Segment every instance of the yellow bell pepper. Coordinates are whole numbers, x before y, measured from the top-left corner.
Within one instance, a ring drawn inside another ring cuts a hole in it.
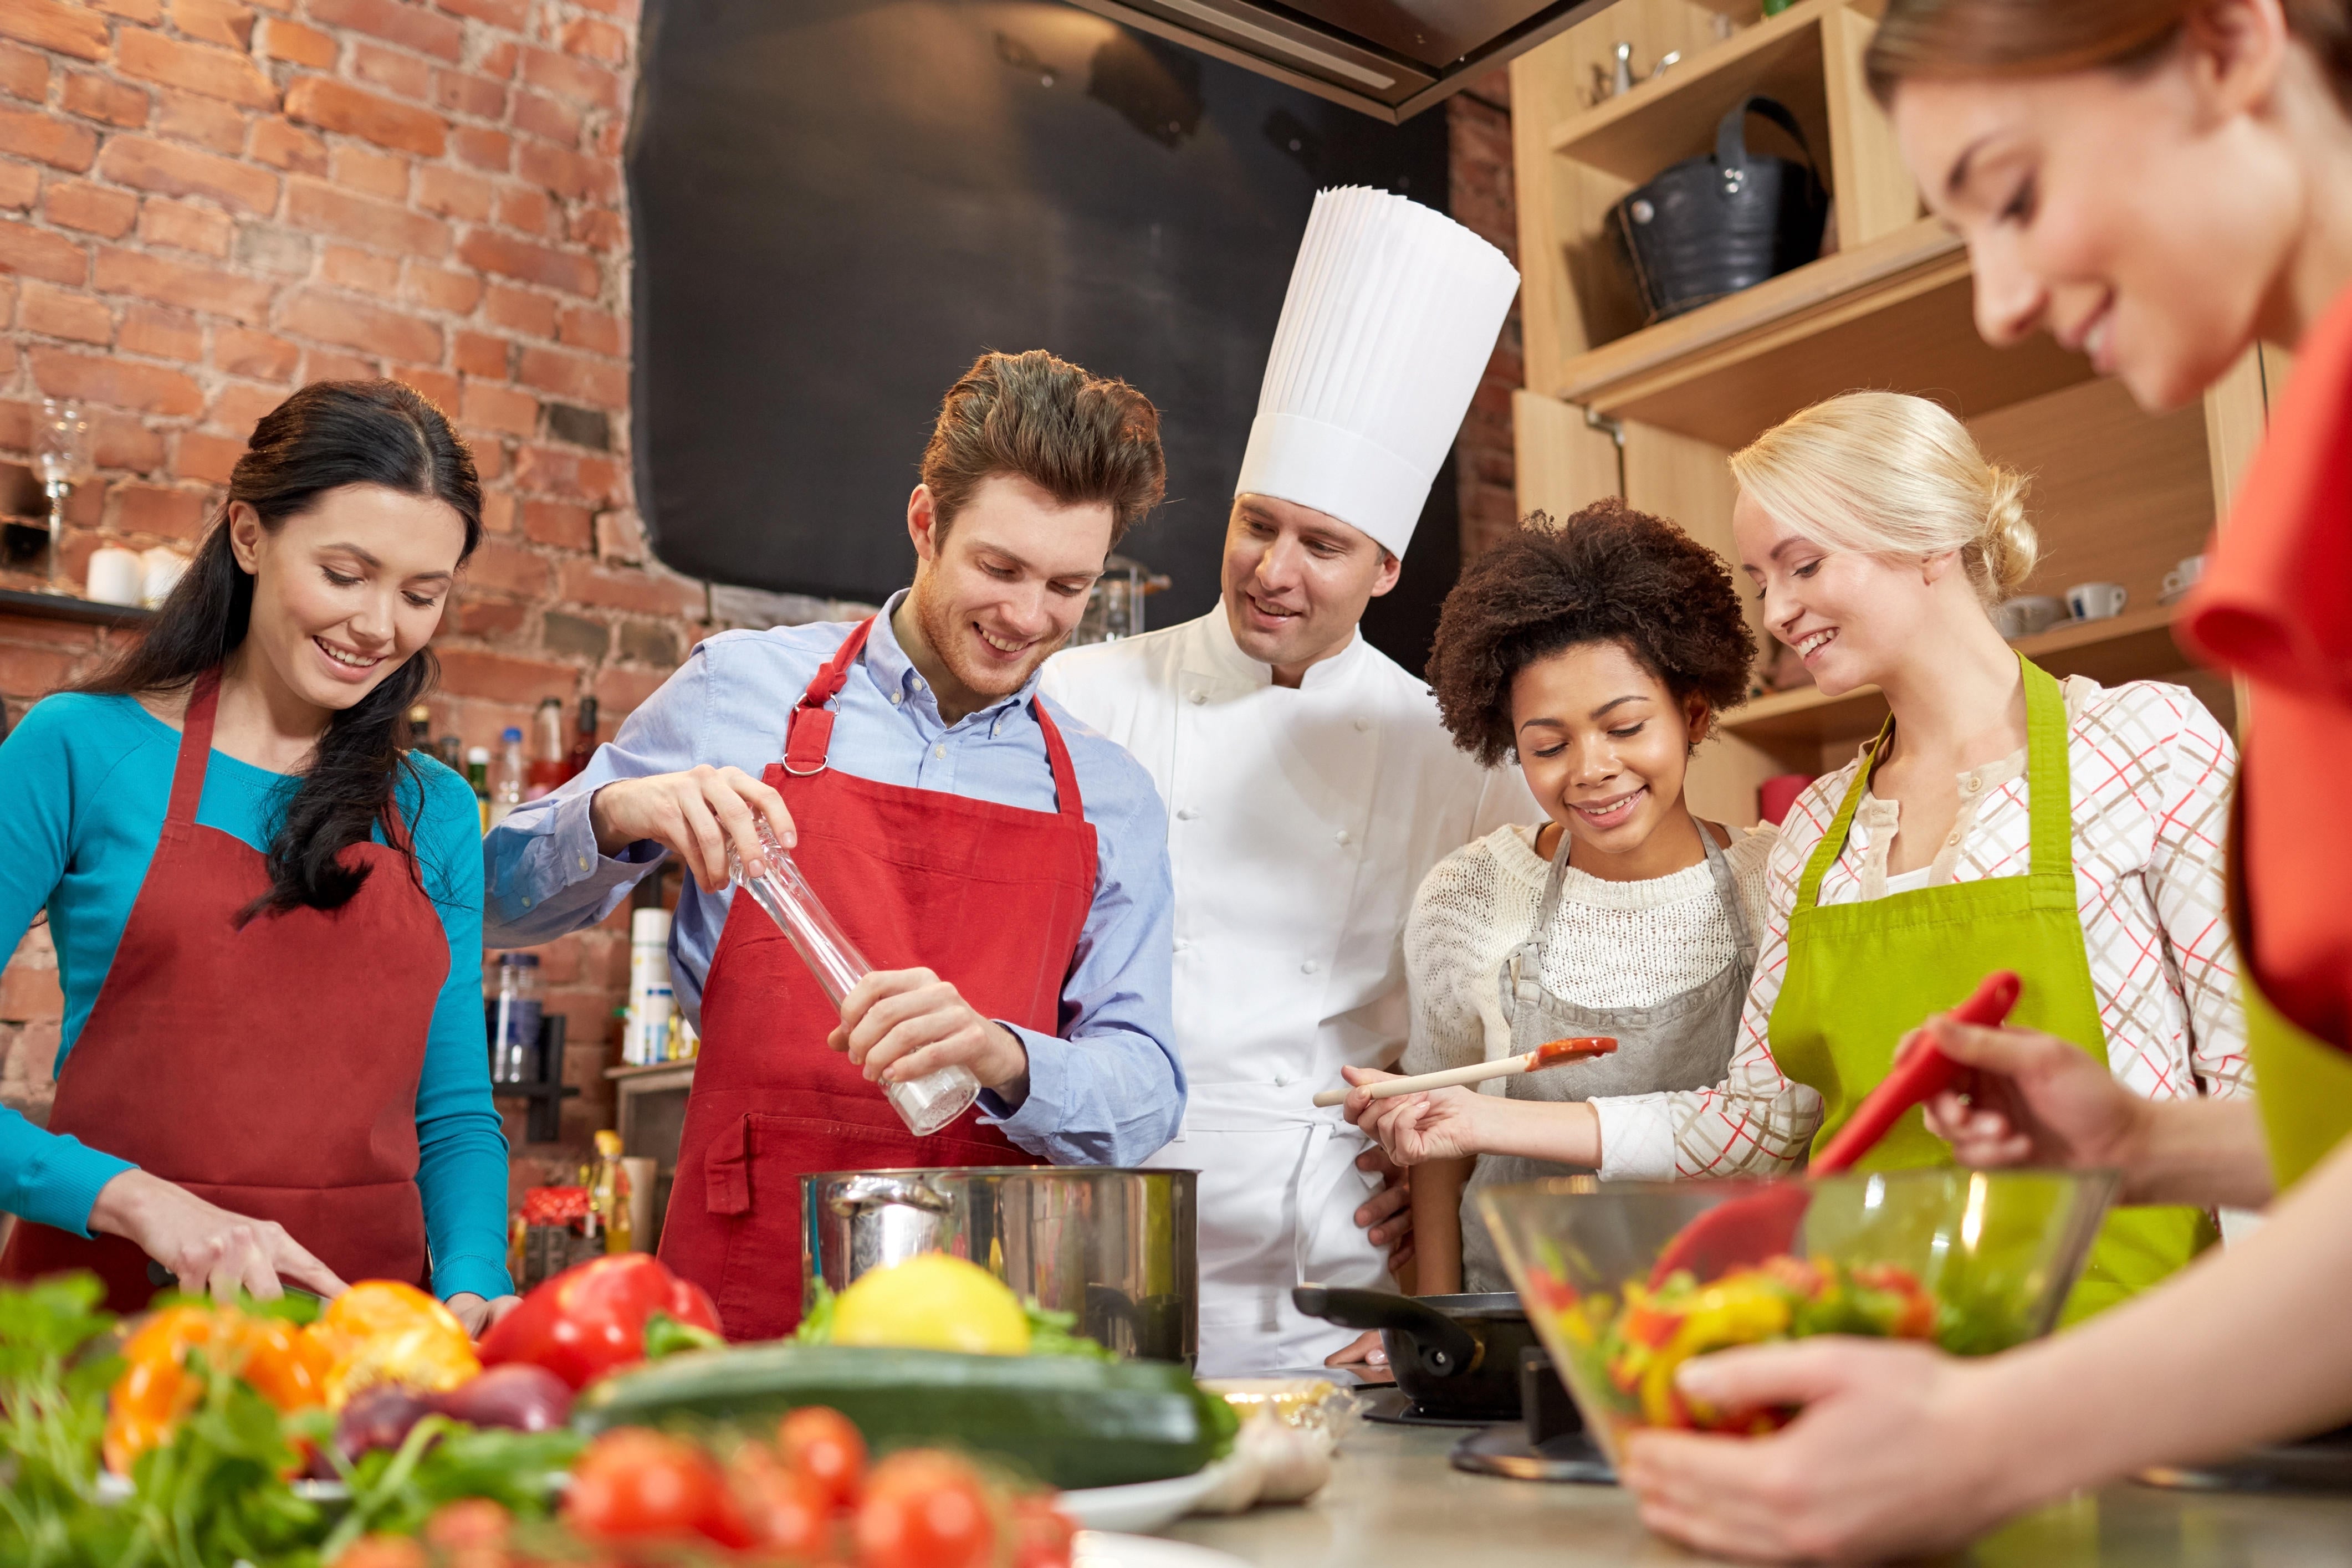
[[[321,1385],[325,1403],[338,1410],[359,1390],[379,1384],[391,1383],[431,1393],[453,1388],[477,1375],[481,1369],[468,1333],[447,1307],[415,1286],[387,1280],[356,1283],[333,1301],[304,1333],[327,1364]]]

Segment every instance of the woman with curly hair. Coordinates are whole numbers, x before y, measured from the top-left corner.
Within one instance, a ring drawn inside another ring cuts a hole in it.
[[[1455,744],[1491,768],[1515,758],[1549,820],[1542,828],[1506,826],[1440,861],[1419,888],[1404,939],[1412,1016],[1403,1069],[1415,1073],[1504,1057],[1565,1035],[1616,1035],[1615,1054],[1467,1090],[1352,1104],[1349,1113],[1402,1158],[1424,1163],[1412,1189],[1423,1292],[1509,1289],[1468,1189],[1591,1166],[1589,1107],[1544,1103],[1711,1087],[1723,1079],[1755,955],[1768,831],[1744,836],[1696,821],[1683,800],[1687,760],[1719,713],[1743,701],[1755,649],[1730,574],[1720,559],[1669,523],[1611,499],[1555,524],[1541,514],[1470,566],[1445,601],[1429,674]]]

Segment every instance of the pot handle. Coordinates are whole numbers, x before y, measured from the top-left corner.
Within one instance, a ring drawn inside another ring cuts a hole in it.
[[[950,1211],[953,1202],[945,1195],[919,1179],[889,1175],[859,1175],[849,1179],[828,1201],[828,1207],[836,1216],[852,1217],[884,1207],[906,1207],[940,1215]]]
[[[1483,1347],[1478,1339],[1458,1322],[1411,1297],[1371,1290],[1301,1285],[1292,1290],[1293,1303],[1302,1313],[1345,1327],[1379,1330],[1400,1336],[1410,1345],[1417,1364],[1434,1377],[1450,1377],[1466,1373],[1477,1365]]]

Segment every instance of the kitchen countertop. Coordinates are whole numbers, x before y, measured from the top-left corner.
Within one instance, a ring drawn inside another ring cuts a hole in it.
[[[1629,1496],[1613,1487],[1517,1481],[1454,1470],[1447,1457],[1467,1429],[1400,1427],[1364,1422],[1349,1435],[1330,1484],[1307,1506],[1259,1509],[1235,1518],[1189,1518],[1167,1531],[1177,1539],[1224,1552],[1263,1568],[1523,1568],[1705,1561],[1644,1531]],[[2073,1500],[2006,1527],[1950,1561],[2008,1568],[2088,1564],[2315,1564],[2352,1562],[2352,1497],[2189,1493],[2125,1484]]]

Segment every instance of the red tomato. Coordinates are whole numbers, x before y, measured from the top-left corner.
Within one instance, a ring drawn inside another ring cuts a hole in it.
[[[835,1508],[845,1509],[856,1506],[865,1473],[867,1454],[861,1432],[846,1416],[830,1407],[810,1406],[792,1411],[783,1418],[779,1430],[779,1447],[785,1463],[793,1470],[816,1483]]]
[[[1054,1493],[1036,1493],[1021,1497],[1013,1503],[1013,1521],[1016,1531],[1014,1568],[1071,1568],[1075,1549],[1076,1525],[1059,1511]]]
[[[445,1503],[428,1520],[422,1533],[425,1541],[442,1551],[504,1546],[509,1533],[512,1520],[505,1508],[494,1500],[476,1498]]]
[[[698,1534],[727,1546],[749,1545],[752,1538],[716,1463],[693,1445],[649,1430],[621,1428],[599,1437],[576,1463],[564,1511],[577,1531],[592,1539],[618,1540]]]
[[[983,1481],[968,1463],[951,1455],[931,1450],[908,1450],[890,1456],[876,1468],[856,1518],[855,1531],[858,1568],[990,1568],[995,1558],[996,1531]]]
[[[785,1467],[772,1451],[760,1445],[746,1442],[730,1458],[729,1481],[754,1541],[793,1561],[822,1559],[833,1543],[835,1510],[831,1497],[815,1479]]]

